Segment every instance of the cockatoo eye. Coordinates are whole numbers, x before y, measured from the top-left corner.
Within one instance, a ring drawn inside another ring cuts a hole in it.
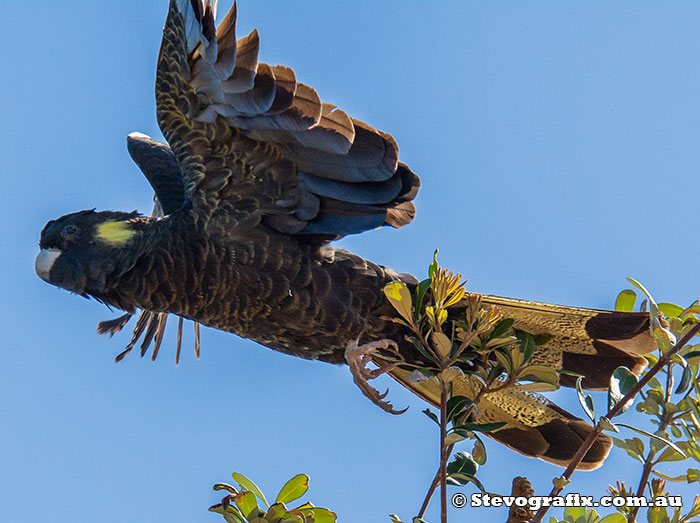
[[[65,226],[61,232],[61,236],[64,240],[68,240],[74,238],[78,233],[80,229],[76,225],[72,224]]]

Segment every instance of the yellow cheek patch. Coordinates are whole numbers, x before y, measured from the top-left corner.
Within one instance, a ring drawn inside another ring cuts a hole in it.
[[[122,245],[128,242],[137,232],[130,229],[127,221],[107,221],[97,225],[96,231],[96,238],[104,242],[113,245]]]

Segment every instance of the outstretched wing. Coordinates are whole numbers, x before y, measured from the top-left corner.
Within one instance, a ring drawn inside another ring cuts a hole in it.
[[[537,336],[546,336],[548,341],[537,347],[530,363],[545,365],[556,370],[574,372],[584,376],[583,385],[586,389],[607,390],[612,373],[618,366],[625,366],[638,375],[648,362],[641,356],[656,350],[656,344],[650,330],[649,314],[645,313],[625,313],[541,303],[531,301],[485,295],[482,299],[482,304],[499,306],[504,318],[514,319],[513,327]],[[561,384],[570,387],[575,386],[576,376],[561,374]]]
[[[398,147],[392,137],[350,117],[330,104],[322,103],[313,89],[298,82],[291,68],[258,63],[259,39],[256,31],[236,41],[236,4],[216,30],[214,23],[216,2],[211,0],[171,0],[159,58],[156,85],[157,112],[159,124],[175,155],[182,171],[185,190],[193,205],[193,211],[205,223],[231,230],[263,224],[286,234],[321,235],[326,238],[335,238],[384,225],[399,227],[410,222],[415,212],[412,201],[419,189],[419,178],[406,166],[398,162]]]

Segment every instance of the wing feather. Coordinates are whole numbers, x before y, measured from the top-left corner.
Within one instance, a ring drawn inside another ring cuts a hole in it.
[[[171,8],[166,23],[159,61],[156,88],[159,123],[181,168],[185,189],[197,214],[208,223],[213,216],[220,226],[235,227],[241,224],[261,224],[288,234],[321,236],[326,240],[384,225],[399,227],[412,221],[416,210],[410,202],[417,194],[420,182],[407,166],[398,163],[398,147],[391,136],[352,118],[332,104],[323,103],[314,88],[297,81],[293,69],[283,66],[271,66],[258,61],[260,43],[257,31],[236,40],[236,4],[215,28],[216,2],[209,0],[171,0]]]

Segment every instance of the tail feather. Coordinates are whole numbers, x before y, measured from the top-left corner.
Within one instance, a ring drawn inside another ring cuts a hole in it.
[[[584,376],[583,385],[586,389],[599,390],[607,389],[610,377],[617,367],[624,366],[638,375],[646,365],[646,361],[641,355],[657,349],[650,331],[649,316],[645,313],[626,313],[555,305],[495,296],[483,296],[483,304],[499,306],[504,317],[514,319],[514,328],[528,332],[536,336],[543,335],[550,336],[550,340],[538,347],[532,358],[532,363],[543,364],[560,371],[574,372]],[[561,382],[563,386],[574,386],[577,377],[562,375]]]
[[[575,455],[584,439],[591,433],[592,427],[586,422],[562,409],[541,395],[511,387],[482,397],[478,404],[479,414],[478,423],[505,422],[506,426],[488,435],[495,440],[520,453],[530,457],[535,457],[560,466],[566,466]],[[440,392],[437,380],[433,379],[418,383],[409,380],[409,371],[398,368],[390,373],[393,378],[426,401],[435,405],[439,404]],[[599,468],[610,451],[613,441],[602,433],[577,468],[581,470],[593,470]],[[452,390],[454,395],[465,396],[474,399],[479,389],[479,384],[467,375],[452,379]]]
[[[513,319],[513,328],[525,331],[537,337],[546,335],[547,341],[538,346],[529,362],[583,375],[583,386],[589,389],[606,390],[612,374],[617,367],[624,366],[639,375],[647,363],[642,356],[656,349],[648,314],[615,312],[555,305],[495,296],[483,296],[482,304],[499,306],[504,318]],[[512,387],[483,396],[478,403],[480,422],[504,422],[508,425],[488,435],[517,452],[562,466],[567,466],[583,442],[593,429],[590,424],[562,409],[542,395]],[[434,379],[419,383],[409,381],[410,369],[397,368],[390,373],[394,379],[433,405],[439,405],[440,393],[438,382]],[[611,449],[611,439],[602,433],[577,468],[584,470],[592,470],[600,467]],[[481,386],[476,380],[460,373],[451,377],[453,394],[475,399]],[[563,386],[575,387],[576,376],[562,374],[559,381]]]

